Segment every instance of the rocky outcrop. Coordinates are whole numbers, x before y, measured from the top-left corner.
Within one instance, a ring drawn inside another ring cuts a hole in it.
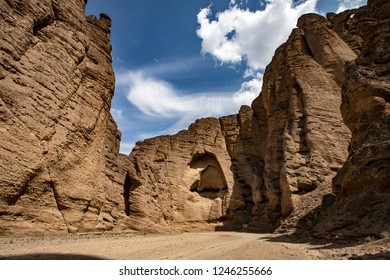
[[[372,190],[379,193],[390,193],[390,47],[388,43],[390,38],[390,4],[385,1],[369,1],[366,17],[359,21],[356,28],[364,43],[360,56],[346,65],[345,85],[343,92],[343,101],[341,107],[342,114],[345,122],[352,132],[352,137],[349,157],[342,170],[335,179],[334,191],[350,197]]]
[[[119,226],[123,210],[123,184],[125,177],[125,160],[118,155],[120,134],[110,112],[110,105],[114,90],[114,75],[111,64],[111,46],[109,41],[111,20],[105,14],[98,19],[94,16],[86,17],[84,13],[85,1],[79,0],[59,1],[55,0],[35,1],[6,0],[0,6],[0,132],[0,234],[12,233],[65,232],[104,230]]]
[[[265,164],[263,177],[267,196],[269,201],[267,211],[280,212],[281,216],[286,216],[299,206],[302,199],[308,196],[314,191],[330,191],[330,181],[346,159],[350,135],[349,130],[343,123],[339,107],[341,103],[341,78],[343,74],[343,69],[340,65],[357,57],[347,44],[328,26],[327,22],[323,17],[313,14],[301,16],[298,23],[298,28],[293,31],[286,43],[277,49],[273,59],[266,69],[262,91],[259,97],[254,101],[252,106],[260,126],[266,135],[264,160]]]
[[[199,120],[190,126],[188,130],[182,131],[173,136],[163,136],[150,139],[137,143],[130,156],[131,166],[127,175],[126,196],[126,211],[132,221],[132,225],[137,229],[146,229],[154,231],[165,231],[173,228],[185,230],[192,230],[196,228],[203,228],[209,224],[209,228],[217,226],[220,219],[226,215],[228,205],[235,203],[231,198],[233,190],[234,178],[230,169],[231,163],[226,147],[225,140],[218,120],[213,118]]]
[[[390,4],[383,0],[372,0],[368,2],[367,8],[343,13],[349,16],[354,13],[351,25],[346,25],[347,29],[351,29],[361,38],[362,42],[358,58],[347,63],[345,67],[345,80],[343,85],[341,111],[345,122],[352,132],[352,136],[348,159],[333,181],[333,191],[337,195],[337,199],[333,206],[320,217],[320,222],[313,231],[320,237],[329,237],[348,238],[362,235],[374,237],[384,237],[390,235],[390,103],[390,48],[388,43],[390,39]],[[332,21],[339,21],[340,15],[334,17]]]
[[[262,91],[251,107],[243,106],[238,114],[220,118],[219,124],[213,119],[214,126],[201,133],[195,127],[203,126],[212,120],[199,120],[187,130],[174,136],[159,137],[139,143],[131,156],[134,169],[130,172],[135,188],[130,190],[129,200],[130,208],[134,202],[134,209],[129,212],[130,216],[138,216],[142,205],[153,205],[154,209],[165,206],[158,216],[155,210],[142,213],[142,217],[153,216],[159,219],[153,223],[174,226],[175,214],[183,221],[211,222],[209,213],[213,213],[217,200],[221,199],[223,206],[217,218],[224,223],[220,229],[231,229],[246,228],[251,230],[272,231],[279,227],[279,232],[291,229],[310,229],[315,223],[324,235],[332,229],[314,218],[328,216],[323,220],[353,220],[355,225],[359,220],[357,216],[374,209],[381,221],[388,217],[388,208],[376,204],[387,205],[377,194],[368,194],[369,189],[379,193],[388,193],[387,151],[389,124],[387,114],[388,69],[387,65],[388,49],[388,18],[386,3],[379,1],[369,1],[367,7],[329,15],[325,18],[315,14],[302,15],[286,43],[279,47],[265,72]],[[228,178],[226,192],[221,196],[202,204],[205,210],[203,217],[198,219],[199,209],[188,202],[194,181],[200,183],[203,172],[207,173],[207,164],[195,172],[189,183],[184,183],[188,171],[183,170],[183,166],[190,170],[194,158],[205,154],[211,155],[223,167],[211,175],[216,181],[218,177]],[[349,197],[362,195],[357,202],[362,206],[359,211],[353,211],[354,206]],[[218,152],[212,147],[214,135],[218,131],[219,136]],[[179,196],[188,207],[175,207]],[[165,160],[155,159],[159,152],[167,156]],[[197,140],[201,142],[201,148],[195,148]],[[172,213],[167,220],[162,213]],[[180,189],[180,195],[175,195],[175,189]],[[332,192],[332,180],[335,176],[333,191],[337,197]],[[191,144],[187,140],[187,135],[191,135]],[[146,203],[139,202],[142,195]],[[388,223],[381,227],[389,229]],[[342,223],[334,223],[336,228]],[[166,191],[169,195],[161,196]],[[161,147],[158,153],[156,146]],[[181,143],[176,146],[171,143]]]

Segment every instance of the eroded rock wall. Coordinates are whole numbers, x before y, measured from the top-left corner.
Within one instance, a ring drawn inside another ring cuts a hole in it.
[[[111,64],[110,19],[103,14],[99,19],[84,15],[85,0],[58,1],[54,0],[37,1],[3,0],[0,6],[0,156],[0,233],[58,233],[133,229],[159,232],[163,231],[211,229],[230,230],[245,229],[261,231],[296,229],[310,229],[319,237],[373,235],[384,236],[390,231],[389,150],[390,113],[389,99],[389,27],[390,7],[386,0],[369,0],[368,6],[324,17],[312,14],[302,16],[286,43],[280,46],[265,71],[262,91],[251,107],[243,106],[238,114],[224,117],[200,119],[176,135],[158,137],[138,142],[130,156],[119,155],[120,133],[109,111],[114,90],[114,76]]]
[[[269,225],[267,219],[257,219],[256,215],[267,201],[266,191],[263,178],[264,168],[265,143],[266,134],[264,133],[265,129],[260,127],[252,109],[248,106],[242,106],[238,114],[220,118],[221,127],[226,140],[226,145],[231,161],[231,170],[233,171],[234,183],[232,196],[244,206],[239,209],[232,207],[224,227],[228,229],[241,229],[242,227],[250,229],[269,229]]]
[[[352,29],[355,36],[359,36],[361,41],[359,55],[355,60],[346,63],[345,70],[345,80],[343,85],[341,111],[345,122],[352,132],[352,136],[348,159],[333,181],[333,191],[337,195],[337,199],[330,209],[321,216],[319,224],[315,227],[314,232],[321,237],[349,238],[364,235],[373,238],[390,236],[390,103],[390,2],[383,0],[369,0],[367,8],[348,12],[354,15],[352,19],[353,24],[344,26],[348,29]],[[331,22],[337,22],[343,14],[332,18]]]
[[[314,14],[309,14],[301,17],[298,22],[298,28],[294,29],[286,43],[279,47],[276,51],[272,61],[266,68],[261,95],[254,101],[252,106],[260,127],[265,135],[264,166],[263,178],[268,200],[263,212],[275,212],[276,220],[269,222],[277,224],[280,216],[286,216],[294,210],[298,210],[302,207],[315,207],[321,202],[320,198],[324,193],[331,192],[331,180],[347,158],[350,135],[349,129],[344,125],[340,110],[341,98],[341,87],[343,82],[344,70],[343,65],[357,57],[354,51],[332,29],[329,22],[321,16]],[[301,205],[305,201],[306,205]]]
[[[224,163],[225,168],[220,170],[228,179],[228,193],[221,216],[224,229],[248,228],[254,230],[272,231],[282,223],[281,228],[305,227],[300,221],[311,213],[319,210],[325,194],[325,204],[332,204],[335,198],[332,194],[332,179],[336,176],[335,193],[340,186],[344,193],[361,193],[369,189],[386,192],[388,183],[386,164],[386,150],[387,132],[381,133],[382,128],[388,132],[386,114],[386,90],[388,86],[386,62],[388,50],[384,43],[388,39],[387,22],[382,19],[388,15],[378,7],[386,5],[379,1],[370,1],[369,6],[337,14],[329,14],[327,18],[314,14],[308,14],[301,17],[286,43],[279,47],[265,72],[262,91],[251,107],[244,106],[237,115],[222,117],[211,131],[218,131],[223,135],[217,156],[215,150],[211,153]],[[160,145],[169,157],[171,153],[185,155],[185,161],[173,159],[171,165],[189,165],[195,152],[194,144],[171,148],[182,136],[190,133],[195,142],[198,138],[207,139],[204,134],[190,130],[172,137],[162,137],[140,143],[132,154],[133,160],[137,159],[138,174],[149,172],[148,176],[132,176],[139,179],[135,185],[143,185],[143,195],[158,185],[162,194],[169,187],[169,193],[173,193],[178,183],[183,193],[191,193],[191,184],[182,184],[184,171],[172,172],[172,168],[154,167],[140,165],[140,150],[145,160],[158,153],[152,147]],[[377,156],[370,157],[375,153],[366,147],[364,157],[377,172],[365,172],[363,178],[350,165],[356,159],[354,149],[361,149],[364,141],[370,141],[370,128],[373,132],[371,138],[380,143],[375,149]],[[355,98],[368,87],[372,88],[367,107],[362,105],[365,99]],[[146,202],[157,208],[161,205],[170,205],[172,199],[159,196],[161,200]],[[170,221],[178,210],[171,205],[161,213],[170,213]],[[374,187],[368,185],[375,176],[378,182]],[[139,203],[130,214],[141,208],[146,203]],[[367,17],[381,16],[380,22]],[[165,173],[156,177],[155,169]],[[213,208],[209,202],[206,213]],[[204,217],[196,221],[209,222]],[[185,211],[191,214],[191,206]],[[133,198],[130,191],[130,205]],[[362,80],[358,75],[366,75]],[[364,74],[355,73],[357,69]],[[377,123],[371,125],[376,117]],[[373,82],[369,80],[375,74]]]
[[[118,157],[120,134],[110,112],[111,100],[114,90],[114,75],[111,64],[111,46],[109,41],[111,20],[103,14],[98,20],[95,16],[86,17],[84,11],[86,0],[59,1],[55,0],[36,1],[2,0],[0,6],[0,132],[0,230],[2,234],[7,233],[61,232],[90,231],[112,229],[124,215],[123,189],[126,159]]]
[[[133,226],[137,229],[145,229],[155,231],[163,231],[175,229],[187,230],[215,228],[226,214],[228,206],[234,203],[231,199],[234,182],[230,158],[226,148],[226,143],[218,120],[213,118],[199,119],[187,129],[173,136],[164,136],[148,139],[142,142],[138,142],[130,155],[131,167],[128,173],[128,189],[127,213],[131,219]]]
[[[357,59],[347,63],[341,110],[346,124],[352,130],[352,137],[349,157],[343,169],[335,179],[335,192],[348,196],[354,196],[372,190],[379,193],[390,193],[390,48],[389,44],[390,34],[390,4],[386,1],[369,1],[367,9],[367,15],[359,21],[356,28],[363,41],[363,47],[360,55]]]

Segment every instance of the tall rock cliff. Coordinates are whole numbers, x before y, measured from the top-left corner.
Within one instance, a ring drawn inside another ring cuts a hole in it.
[[[343,122],[339,107],[341,103],[341,86],[344,73],[342,65],[347,61],[355,59],[356,55],[349,47],[330,27],[326,19],[316,14],[309,14],[301,17],[298,22],[298,28],[293,30],[287,42],[277,49],[273,59],[266,69],[261,95],[252,104],[258,122],[265,135],[264,160],[265,164],[263,177],[268,199],[267,211],[280,212],[282,216],[286,216],[298,206],[304,198],[309,197],[311,192],[329,192],[331,179],[342,165],[348,154],[347,150],[350,137],[350,132]]]
[[[314,232],[321,237],[353,237],[361,235],[376,237],[390,236],[390,90],[390,3],[385,0],[369,0],[366,8],[347,12],[336,16],[330,15],[331,23],[338,27],[338,31],[343,35],[351,33],[360,40],[351,40],[360,43],[352,46],[360,46],[357,59],[347,62],[345,66],[345,79],[343,85],[341,111],[345,122],[352,132],[352,136],[348,159],[333,181],[333,191],[337,196],[337,200],[331,208],[320,216],[318,225],[314,228]],[[349,18],[343,26],[342,18]]]
[[[389,44],[390,34],[390,3],[383,1],[370,1],[364,18],[360,19],[356,25],[356,31],[364,41],[358,58],[346,64],[346,71],[341,110],[345,122],[352,132],[352,138],[348,160],[342,170],[335,179],[335,193],[341,192],[346,196],[354,196],[372,189],[379,193],[386,193],[390,192],[390,106],[390,48]]]
[[[280,46],[266,69],[261,93],[251,107],[243,106],[238,115],[223,117],[219,119],[203,119],[190,126],[189,130],[173,136],[158,137],[138,143],[130,156],[132,162],[128,177],[132,183],[129,187],[129,215],[137,220],[139,216],[156,224],[173,227],[179,223],[189,226],[195,221],[221,229],[237,229],[244,228],[261,231],[311,229],[319,236],[340,236],[340,231],[352,233],[343,236],[355,236],[390,231],[388,195],[389,191],[389,122],[388,113],[389,75],[388,66],[389,46],[389,4],[385,1],[368,1],[368,6],[335,14],[328,14],[326,18],[316,14],[308,14],[301,17],[286,43]],[[214,195],[201,193],[205,189],[214,191]],[[140,211],[142,205],[147,205],[150,210]],[[209,173],[213,165],[217,171]],[[372,230],[364,230],[370,223]],[[202,164],[193,163],[201,158]],[[368,215],[374,209],[375,216]],[[364,216],[365,223],[358,219]]]
[[[124,168],[118,152],[120,133],[110,113],[110,105],[114,90],[114,75],[111,64],[111,46],[109,41],[111,20],[105,15],[101,15],[100,20],[93,16],[86,17],[84,11],[86,0],[47,0],[41,1],[1,0],[0,9],[0,161],[0,233],[67,232],[112,229],[120,219],[123,206],[123,193]]]

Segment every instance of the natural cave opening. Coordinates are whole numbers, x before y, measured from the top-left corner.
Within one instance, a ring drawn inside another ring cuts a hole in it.
[[[200,154],[195,154],[192,159],[189,165],[192,170],[199,170],[199,172],[195,173],[192,183],[190,187],[190,191],[199,193],[201,196],[213,199],[217,198],[219,193],[223,190],[227,188],[227,183],[224,174],[220,165],[215,155],[207,152]]]
[[[132,185],[131,179],[128,173],[127,171],[124,183],[124,190],[123,197],[124,195],[125,212],[128,217],[130,214],[130,192]]]

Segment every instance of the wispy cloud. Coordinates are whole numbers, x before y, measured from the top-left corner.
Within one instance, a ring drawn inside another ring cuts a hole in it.
[[[111,113],[115,120],[118,120],[123,118],[123,110],[112,107],[110,111],[111,111]]]
[[[178,75],[189,72],[193,72],[205,66],[204,65],[198,55],[193,57],[178,58],[165,62],[162,60],[155,58],[153,64],[147,65],[141,68],[137,69],[133,69],[134,72],[139,71],[144,73],[149,76],[158,77],[168,77],[174,75]],[[127,82],[128,78],[126,75],[130,72],[125,69],[117,69],[118,76],[117,77],[117,84],[120,85]]]
[[[366,5],[367,4],[367,0],[340,0],[339,2],[339,6],[337,12],[338,13],[339,13],[345,10],[350,9],[351,9]]]
[[[197,32],[198,36],[202,39],[202,51],[204,54],[209,53],[220,62],[233,64],[245,61],[250,69],[256,70],[263,69],[269,63],[276,48],[287,39],[293,27],[295,27],[297,20],[302,14],[315,11],[317,0],[308,0],[299,4],[294,5],[292,0],[269,0],[264,10],[252,11],[243,8],[233,1],[228,9],[215,15],[217,20],[210,20],[212,14],[211,7],[202,9],[197,16],[199,25]]]
[[[161,134],[171,134],[185,128],[197,118],[206,117],[217,117],[230,114],[237,113],[241,105],[245,104],[250,105],[254,98],[260,93],[261,81],[262,76],[258,75],[251,80],[243,83],[241,88],[235,92],[218,91],[208,92],[182,92],[166,81],[149,75],[141,71],[128,71],[118,75],[117,80],[121,87],[126,87],[126,97],[129,102],[140,110],[146,117],[154,119],[157,122],[163,119],[170,119],[174,120],[173,125],[158,132]]]
[[[122,85],[128,86],[127,95],[127,99],[142,112],[149,116],[157,118],[172,118],[189,119],[193,120],[198,117],[213,116],[219,116],[237,112],[240,106],[246,104],[250,104],[255,96],[257,96],[260,90],[261,80],[261,76],[259,75],[250,81],[243,83],[242,88],[236,92],[220,92],[216,91],[212,92],[182,92],[169,83],[161,79],[148,75],[141,71],[129,71],[118,76],[118,79]]]

